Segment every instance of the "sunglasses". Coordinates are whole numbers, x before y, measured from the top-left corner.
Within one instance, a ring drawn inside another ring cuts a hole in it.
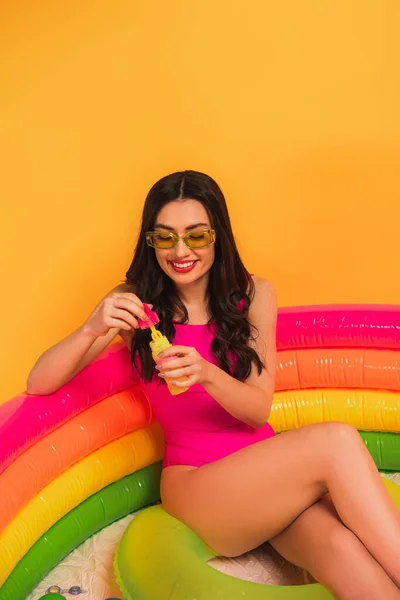
[[[146,233],[146,241],[149,246],[158,249],[173,249],[178,244],[179,240],[183,241],[187,247],[191,249],[202,248],[209,246],[215,243],[216,237],[215,231],[211,228],[206,230],[199,230],[188,233],[182,237],[179,236],[172,232],[151,231]]]

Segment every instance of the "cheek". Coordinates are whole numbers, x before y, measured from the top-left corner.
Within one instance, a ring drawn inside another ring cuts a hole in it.
[[[155,251],[157,261],[161,268],[164,270],[167,265],[167,258],[168,252],[157,250]]]
[[[213,246],[212,248],[208,248],[203,250],[201,253],[198,250],[198,256],[201,260],[203,267],[210,268],[214,262],[215,256],[215,252]]]

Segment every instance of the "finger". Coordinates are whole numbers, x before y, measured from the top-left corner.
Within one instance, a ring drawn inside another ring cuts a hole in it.
[[[159,355],[159,357],[163,359],[171,356],[180,355],[184,356],[194,351],[195,350],[191,347],[185,346],[174,345],[162,351]]]
[[[119,292],[112,294],[113,295],[109,296],[115,300],[119,300],[131,302],[138,307],[140,311],[144,312],[144,305],[142,301],[135,294],[129,293],[124,293]]]
[[[132,301],[136,303],[142,308],[143,308],[143,303],[140,299],[139,297],[132,293],[128,292],[116,292],[112,294],[112,297],[118,298],[125,298]]]
[[[117,319],[121,321],[125,321],[130,327],[136,329],[139,327],[136,319],[129,311],[122,309],[117,309],[113,308],[115,309],[108,315],[112,319]]]
[[[140,318],[146,321],[149,319],[141,306],[135,302],[126,298],[118,297],[114,299],[113,307],[114,306],[118,308],[124,309],[128,311],[136,317]]]
[[[172,370],[164,373],[160,372],[159,377],[168,379],[168,380],[182,377],[191,375],[190,370],[188,367],[184,367],[186,368],[181,368]]]
[[[183,367],[188,366],[193,363],[193,359],[190,357],[168,358],[169,357],[159,360],[156,365],[156,368],[161,371],[167,371]]]
[[[196,383],[197,383],[197,381],[196,376],[190,376],[184,381],[179,381],[168,379],[168,383],[175,385],[176,387],[183,388],[190,387]]]
[[[127,331],[132,331],[132,326],[125,321],[116,318],[112,318],[111,320],[110,318],[110,328],[114,328],[121,329]]]

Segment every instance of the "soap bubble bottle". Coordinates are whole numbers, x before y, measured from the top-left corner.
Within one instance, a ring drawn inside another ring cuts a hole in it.
[[[174,359],[174,357],[169,357],[166,359],[159,359],[159,354],[164,350],[172,346],[167,337],[157,330],[155,326],[159,321],[157,314],[149,308],[148,304],[144,304],[144,310],[148,318],[148,322],[141,319],[138,320],[140,328],[143,329],[150,328],[152,341],[150,342],[150,346],[153,358],[156,363]],[[189,389],[190,386],[181,388],[169,382],[167,378],[165,380],[169,390],[172,395],[177,395],[184,392]],[[184,376],[175,380],[182,382],[187,381],[188,377]]]

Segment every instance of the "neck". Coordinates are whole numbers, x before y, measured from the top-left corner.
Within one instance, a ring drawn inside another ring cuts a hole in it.
[[[198,280],[192,283],[186,285],[182,285],[176,286],[177,292],[183,303],[187,306],[203,305],[206,304],[207,296],[207,290],[209,277],[208,273]]]

